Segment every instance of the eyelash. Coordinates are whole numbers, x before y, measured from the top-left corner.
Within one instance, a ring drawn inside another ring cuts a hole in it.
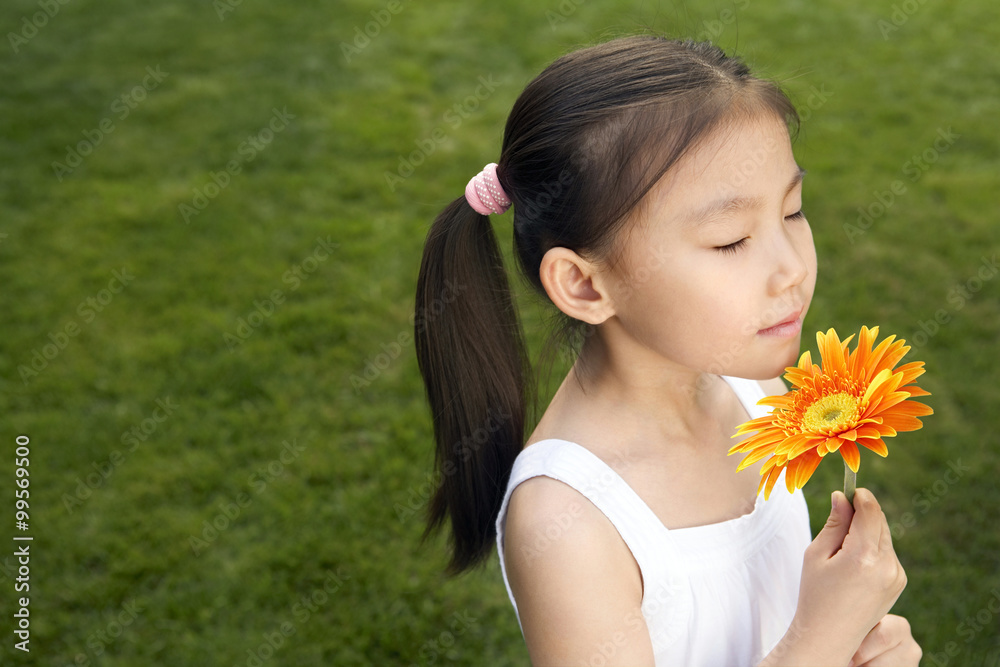
[[[746,243],[749,237],[746,237],[736,242],[724,246],[714,248],[722,253],[735,255]]]
[[[744,247],[749,237],[746,237],[733,243],[715,248],[716,250],[726,254],[734,255]],[[805,218],[803,211],[800,208],[800,210],[786,217],[786,220],[800,220]]]

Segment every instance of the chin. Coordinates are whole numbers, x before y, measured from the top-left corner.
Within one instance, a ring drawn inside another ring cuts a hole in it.
[[[801,352],[801,339],[797,338],[794,342],[794,347],[789,346],[789,350],[779,371],[776,375],[784,372],[785,367],[796,366],[799,360]]]
[[[751,380],[769,380],[783,375],[787,367],[796,366],[799,358],[798,346],[793,347],[789,346],[787,353],[783,351],[769,359],[761,359],[760,363],[753,366],[745,366],[738,368],[732,368],[733,372],[723,374]]]

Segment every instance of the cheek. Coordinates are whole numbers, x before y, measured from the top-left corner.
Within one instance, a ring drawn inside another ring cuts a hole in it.
[[[817,273],[817,257],[815,245],[811,229],[808,223],[805,223],[799,239],[799,253],[807,265],[810,274],[814,280]]]
[[[662,272],[655,279],[635,289],[623,308],[618,311],[622,324],[634,338],[668,358],[683,360],[696,367],[706,365],[717,357],[720,349],[728,349],[740,335],[741,324],[749,317],[750,301],[740,288],[747,282],[722,270],[709,270],[703,261],[699,266],[691,266],[688,271],[678,269]]]

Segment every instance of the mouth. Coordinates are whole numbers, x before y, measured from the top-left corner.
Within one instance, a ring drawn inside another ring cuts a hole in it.
[[[797,335],[801,330],[803,308],[799,308],[779,322],[767,328],[757,331],[758,335],[783,338],[791,337]]]

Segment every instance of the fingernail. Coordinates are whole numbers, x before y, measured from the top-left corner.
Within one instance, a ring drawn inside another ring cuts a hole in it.
[[[832,510],[835,511],[837,510],[838,501],[837,496],[835,491],[831,495],[831,500]]]

